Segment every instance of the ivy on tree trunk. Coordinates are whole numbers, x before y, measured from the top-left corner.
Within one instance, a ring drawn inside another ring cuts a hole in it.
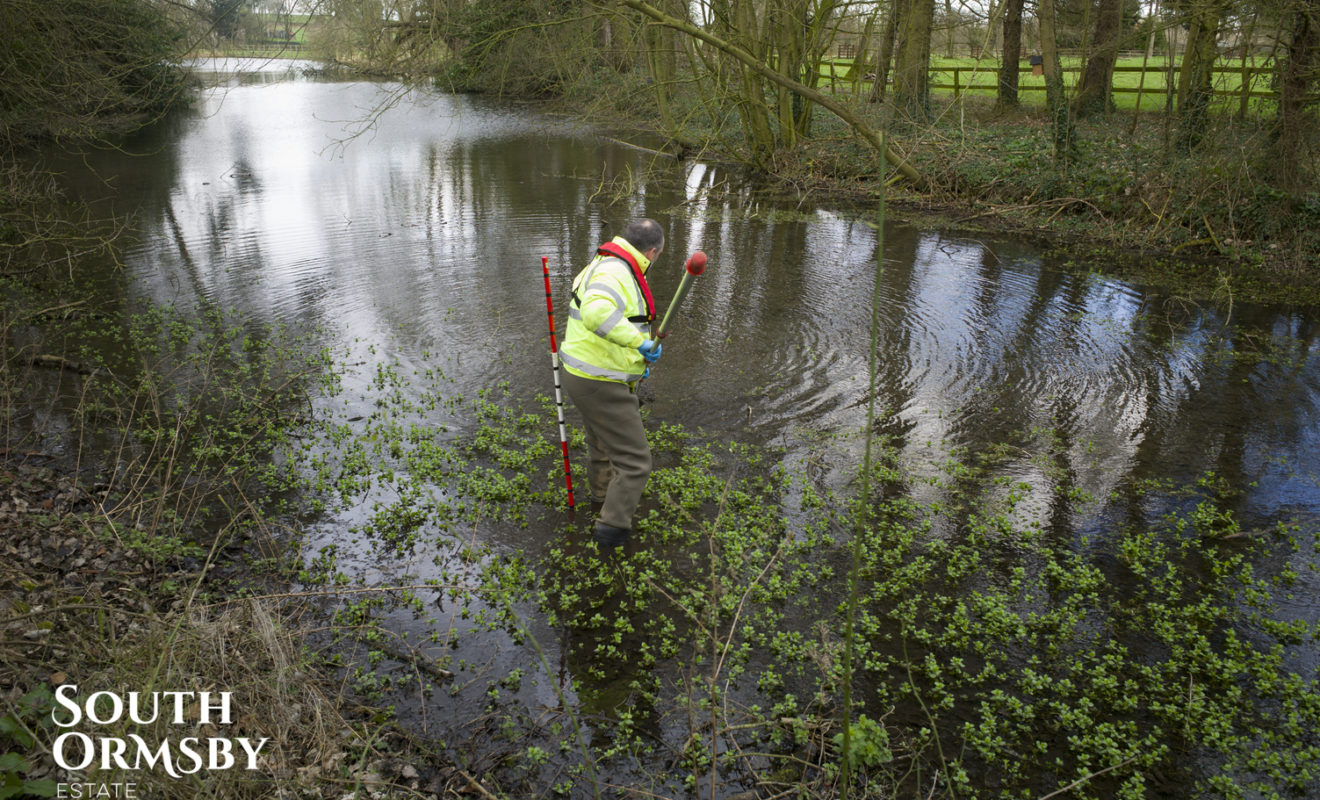
[[[1320,0],[1295,0],[1290,7],[1290,37],[1280,77],[1280,93],[1277,137],[1275,147],[1279,163],[1289,165],[1283,172],[1293,180],[1304,178],[1303,174],[1292,168],[1295,163],[1307,132],[1314,130],[1317,123],[1314,110],[1308,111],[1308,98],[1320,72]]]
[[[1221,18],[1225,8],[1220,0],[1202,0],[1186,8],[1187,20],[1190,25],[1188,40],[1179,77],[1178,97],[1179,101],[1177,147],[1185,152],[1196,146],[1204,135],[1207,112],[1212,94],[1211,72],[1216,55]]]
[[[1072,160],[1075,148],[1073,124],[1065,93],[1062,77],[1062,71],[1057,44],[1055,0],[1039,0],[1038,6],[1039,22],[1048,110],[1050,115],[1056,165],[1066,167]]]
[[[1021,45],[1023,0],[1006,0],[1003,25],[1003,48],[998,87],[997,103],[1001,108],[1016,107],[1019,101],[1018,95],[1021,54]]]
[[[1088,60],[1080,78],[1074,99],[1074,108],[1079,116],[1100,113],[1107,113],[1113,109],[1112,90],[1113,73],[1118,54],[1121,22],[1121,0],[1099,0],[1097,17],[1093,41],[1095,50]]]
[[[934,0],[906,0],[906,7],[901,19],[894,75],[894,109],[914,122],[926,122],[930,115],[929,78],[931,44],[934,10]]]

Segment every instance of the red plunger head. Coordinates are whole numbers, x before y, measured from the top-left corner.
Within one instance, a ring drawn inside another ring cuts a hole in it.
[[[695,276],[700,275],[704,272],[707,262],[707,255],[702,251],[697,249],[690,257],[687,262],[686,267],[687,272]]]

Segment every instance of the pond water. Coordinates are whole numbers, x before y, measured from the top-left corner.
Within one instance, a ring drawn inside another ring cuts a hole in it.
[[[1320,516],[1320,363],[1315,312],[1243,304],[1193,304],[1163,292],[1050,263],[1027,242],[886,223],[878,292],[875,212],[765,195],[729,165],[661,158],[557,117],[509,103],[474,97],[424,96],[387,83],[329,80],[300,62],[207,62],[199,66],[208,83],[192,111],[172,117],[117,150],[88,154],[69,181],[91,193],[108,177],[121,207],[137,209],[124,280],[134,300],[237,308],[256,320],[318,330],[323,343],[361,368],[343,395],[360,415],[371,412],[373,366],[390,361],[405,371],[441,367],[459,394],[507,383],[517,399],[552,391],[541,264],[548,257],[562,332],[568,285],[596,247],[640,215],[660,220],[669,242],[650,277],[662,308],[675,291],[685,255],[701,248],[710,260],[678,316],[651,385],[650,420],[703,429],[713,436],[778,447],[785,464],[806,465],[823,486],[846,487],[862,455],[855,433],[865,422],[872,296],[879,297],[876,409],[902,463],[918,473],[962,454],[998,448],[994,470],[1031,486],[1038,523],[1065,536],[1082,537],[1124,518],[1154,513],[1126,492],[1155,478],[1187,484],[1212,471],[1238,489],[1230,508],[1250,530],[1293,518],[1312,530]],[[332,542],[364,581],[425,573],[424,558],[402,566],[354,549],[344,530],[368,512],[361,509],[318,521],[310,549]],[[497,549],[539,551],[561,534],[558,524],[534,522],[529,527],[491,526],[472,535]],[[1107,501],[1095,513],[1079,514],[1060,502],[1059,482]],[[1305,619],[1320,616],[1320,585],[1301,586],[1288,610]],[[512,645],[489,637],[465,652],[473,662],[496,657]],[[444,729],[448,702],[448,695],[432,698],[428,725]],[[538,622],[552,662],[558,661],[554,633]]]

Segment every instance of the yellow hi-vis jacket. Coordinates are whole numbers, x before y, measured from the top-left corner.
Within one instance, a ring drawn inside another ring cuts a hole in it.
[[[641,379],[645,370],[644,360],[637,348],[650,336],[650,324],[654,318],[654,308],[647,305],[649,289],[643,289],[645,277],[635,277],[631,266],[618,256],[607,253],[606,249],[620,250],[632,257],[643,275],[650,264],[649,260],[622,237],[615,237],[574,279],[565,339],[560,349],[560,358],[568,371],[583,378],[631,383]]]

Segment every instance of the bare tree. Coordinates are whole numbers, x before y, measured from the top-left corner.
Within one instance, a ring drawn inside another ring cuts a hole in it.
[[[959,24],[959,19],[954,15],[951,0],[944,0],[944,18],[943,20],[945,28],[945,56],[952,59],[955,55],[955,40],[956,34]]]
[[[1019,101],[1018,94],[1022,38],[1023,0],[1006,0],[1004,9],[1002,62],[999,75],[997,103],[1000,107],[1016,107]]]
[[[176,101],[186,90],[183,72],[171,66],[210,26],[210,20],[194,14],[192,9],[149,0],[127,0],[115,3],[68,2],[64,0],[4,0],[0,5],[0,154],[14,144],[37,138],[93,138],[109,129],[131,129],[149,120]]]
[[[678,140],[682,139],[679,126],[673,114],[671,88],[678,74],[678,57],[679,43],[673,30],[659,25],[648,25],[645,30],[644,46],[647,66],[651,79],[651,84],[662,129],[671,139]],[[672,0],[663,8],[669,13],[682,18],[686,17],[687,10],[681,0]],[[685,146],[689,144],[685,139],[680,143]]]
[[[924,178],[904,159],[883,141],[879,133],[860,116],[845,105],[813,88],[793,80],[774,69],[745,48],[716,36],[708,30],[685,20],[669,15],[644,0],[620,0],[625,5],[634,9],[662,25],[672,28],[707,45],[730,59],[748,72],[777,86],[783,87],[828,110],[849,125],[860,137],[877,151],[909,181],[919,187],[927,185]],[[755,98],[739,98],[753,102]]]
[[[1283,171],[1292,180],[1305,179],[1304,172],[1294,167],[1306,134],[1317,129],[1314,110],[1307,111],[1308,98],[1320,72],[1320,0],[1293,0],[1286,9],[1290,36],[1279,84],[1280,94],[1276,148],[1279,163],[1289,167]]]
[[[930,114],[929,81],[931,42],[935,0],[906,0],[906,8],[901,17],[894,71],[894,108],[910,120],[920,122],[928,121]]]
[[[876,65],[876,77],[871,96],[871,102],[878,102],[884,98],[890,76],[898,27],[906,5],[906,0],[889,0],[886,18]]]
[[[837,28],[836,13],[839,7],[837,0],[778,0],[765,3],[767,29],[773,48],[773,61],[781,75],[815,89],[819,84],[820,70],[824,55],[833,41]],[[780,129],[779,139],[782,144],[790,147],[809,134],[812,104],[784,85],[776,85],[777,105],[777,119]]]
[[[853,81],[854,96],[860,98],[864,80],[870,69],[870,43],[873,37],[874,27],[880,13],[880,7],[878,3],[866,19],[860,41],[853,64],[848,73],[849,79]],[[874,86],[871,94],[874,94]]]
[[[1079,116],[1097,113],[1108,113],[1112,108],[1112,80],[1119,49],[1122,7],[1122,0],[1099,0],[1093,40],[1093,50],[1081,74],[1072,105]]]
[[[744,134],[745,148],[752,163],[765,166],[780,148],[792,148],[809,133],[816,100],[788,87],[800,85],[815,89],[819,83],[821,64],[837,32],[843,3],[838,0],[709,0],[702,7],[704,29],[737,52],[749,55],[756,63],[756,67],[720,48],[698,52],[693,61],[712,93],[706,96],[706,103],[723,104],[735,112]],[[677,0],[645,4],[664,18],[695,27],[690,7]],[[770,71],[787,80],[780,81],[770,76]],[[623,0],[623,5],[639,10],[634,4]]]

